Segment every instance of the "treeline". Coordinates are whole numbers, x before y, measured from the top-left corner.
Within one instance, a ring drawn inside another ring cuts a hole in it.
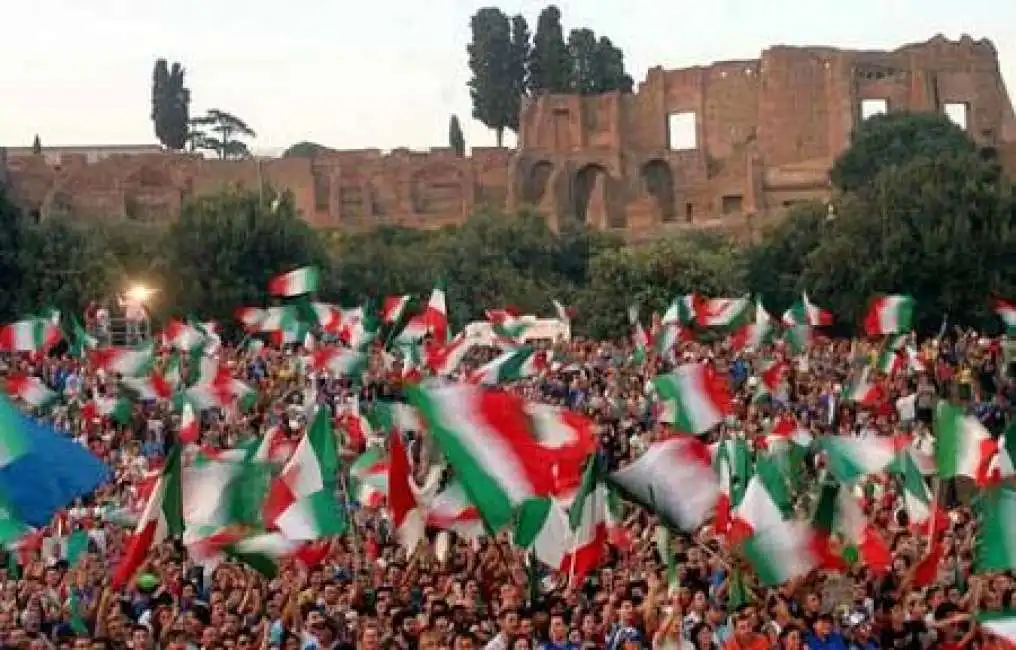
[[[452,320],[457,326],[482,316],[484,308],[512,306],[526,313],[552,314],[551,298],[576,309],[575,330],[597,337],[625,336],[628,331],[626,307],[638,303],[643,314],[663,310],[676,295],[696,291],[709,296],[762,295],[771,314],[778,315],[806,289],[813,301],[835,312],[840,333],[851,333],[869,298],[876,293],[911,293],[918,301],[916,324],[924,332],[935,332],[943,320],[997,332],[1000,328],[987,300],[992,293],[1016,298],[1016,204],[1012,186],[989,150],[978,149],[961,131],[936,115],[901,115],[873,118],[861,125],[853,145],[835,165],[831,178],[839,189],[833,204],[803,204],[750,248],[740,248],[716,234],[694,233],[662,238],[646,246],[626,247],[613,235],[588,231],[575,223],[554,234],[537,214],[477,214],[461,227],[430,231],[384,228],[361,234],[315,231],[298,217],[290,196],[266,192],[226,193],[186,203],[180,221],[164,228],[120,222],[110,227],[55,218],[33,225],[22,221],[13,206],[0,198],[0,275],[7,290],[0,294],[0,315],[5,321],[47,307],[78,312],[89,300],[111,296],[133,282],[143,282],[159,290],[153,305],[157,317],[193,315],[230,322],[236,306],[266,304],[265,284],[274,273],[313,263],[325,270],[320,299],[350,306],[389,294],[426,294],[438,281],[446,284]]]

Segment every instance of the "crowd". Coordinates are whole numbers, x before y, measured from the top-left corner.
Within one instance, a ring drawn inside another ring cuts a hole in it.
[[[882,475],[864,484],[863,512],[891,550],[891,565],[883,572],[856,561],[842,571],[814,570],[778,586],[766,586],[710,525],[660,541],[658,520],[645,509],[628,503],[600,566],[580,580],[539,565],[506,534],[444,538],[431,529],[425,541],[409,554],[396,542],[387,509],[359,502],[349,489],[335,500],[352,522],[346,534],[330,538],[316,562],[286,561],[276,575],[266,575],[232,557],[199,562],[177,538],[158,544],[126,587],[113,589],[109,578],[122,559],[138,508],[181,427],[180,414],[165,400],[139,402],[122,422],[83,406],[96,396],[111,395],[117,379],[84,357],[20,354],[6,359],[6,374],[34,374],[63,398],[41,415],[87,447],[114,471],[111,482],[58,515],[52,524],[8,546],[0,587],[0,643],[6,648],[225,650],[357,648],[535,650],[621,649],[836,650],[992,648],[1009,645],[978,622],[977,615],[1009,610],[1016,590],[1012,574],[975,571],[975,490],[960,479],[935,490],[945,508],[934,529],[943,541],[931,579],[916,579],[915,569],[931,552],[928,531],[910,526],[900,485]],[[744,436],[753,451],[762,449],[776,419],[790,412],[813,437],[907,437],[918,456],[931,453],[933,413],[938,399],[960,399],[996,438],[1012,423],[1016,376],[1005,341],[958,330],[913,346],[919,363],[879,377],[877,397],[861,406],[839,398],[847,385],[880,353],[875,343],[814,337],[803,355],[790,356],[787,371],[760,397],[764,363],[780,351],[737,352],[725,342],[677,342],[676,360],[707,362],[728,382],[735,410],[705,441]],[[568,407],[594,421],[599,454],[608,468],[621,467],[655,441],[676,434],[660,416],[646,383],[672,364],[653,353],[634,363],[632,344],[578,339],[553,343],[549,363],[538,374],[503,386],[529,400]],[[401,400],[404,377],[375,345],[363,382],[305,372],[302,346],[233,347],[223,344],[215,352],[220,365],[258,391],[251,410],[214,409],[201,412],[199,445],[205,449],[230,449],[276,426],[293,447],[307,425],[307,397],[339,417],[381,400]],[[416,476],[423,477],[437,456],[423,432],[408,432]],[[343,472],[364,446],[385,445],[383,436],[344,437]],[[823,464],[814,449],[796,459],[790,471],[798,477],[815,476]],[[67,540],[76,531],[87,531],[88,543],[83,553],[69,553]],[[473,352],[452,378],[464,376],[481,361]],[[802,493],[796,506],[805,512],[814,498]]]

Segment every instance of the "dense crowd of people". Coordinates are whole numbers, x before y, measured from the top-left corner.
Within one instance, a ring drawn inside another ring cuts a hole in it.
[[[0,644],[12,648],[223,650],[356,648],[534,650],[624,649],[837,650],[992,648],[1009,644],[978,625],[975,614],[1009,610],[1016,590],[1012,575],[975,572],[974,489],[960,480],[943,487],[942,553],[931,581],[915,581],[913,569],[929,554],[928,532],[909,527],[899,486],[884,477],[865,484],[864,513],[890,547],[893,562],[884,573],[857,562],[844,571],[817,570],[774,588],[761,585],[750,568],[708,525],[692,534],[676,535],[669,550],[660,548],[655,517],[629,503],[623,511],[623,536],[612,537],[602,566],[580,581],[538,565],[505,534],[473,539],[454,537],[446,548],[434,532],[410,555],[396,543],[385,508],[356,503],[354,494],[341,494],[335,506],[347,508],[351,524],[347,534],[329,539],[326,552],[312,566],[292,560],[270,577],[237,560],[196,561],[178,539],[159,544],[127,587],[112,589],[109,577],[122,558],[140,498],[180,429],[180,416],[165,400],[136,404],[128,423],[83,407],[95,395],[112,394],[116,379],[86,360],[63,355],[9,357],[6,373],[30,373],[63,396],[44,416],[113,468],[113,479],[93,495],[67,508],[52,524],[9,546],[0,589]],[[932,414],[938,399],[960,399],[996,438],[1012,422],[1016,375],[1007,342],[960,330],[913,345],[920,363],[878,378],[879,399],[863,407],[837,398],[858,372],[880,352],[870,341],[815,339],[804,355],[790,357],[788,372],[760,399],[759,387],[764,361],[781,351],[736,352],[725,343],[678,342],[677,360],[706,362],[728,380],[735,411],[706,440],[744,435],[752,449],[761,449],[776,417],[789,412],[814,436],[906,437],[930,454]],[[620,467],[673,430],[660,420],[646,383],[671,365],[656,355],[636,364],[630,344],[576,339],[553,343],[552,363],[538,375],[503,386],[530,400],[565,406],[594,420],[600,455],[607,467]],[[293,445],[307,425],[305,394],[336,415],[382,400],[400,400],[404,377],[374,349],[363,383],[304,372],[301,346],[244,348],[219,346],[219,363],[259,392],[251,411],[211,410],[201,413],[201,447],[229,449],[278,425]],[[409,432],[416,474],[423,476],[436,455],[423,432]],[[70,559],[64,539],[76,530],[88,531],[88,551]],[[792,471],[813,476],[822,462],[811,450]],[[464,376],[482,360],[471,356],[452,378]],[[369,435],[357,444],[384,445],[384,438]],[[361,449],[346,449],[346,467]]]

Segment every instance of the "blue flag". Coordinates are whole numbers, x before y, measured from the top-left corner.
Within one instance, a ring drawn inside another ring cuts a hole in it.
[[[38,527],[47,525],[57,511],[68,505],[76,498],[90,493],[109,478],[109,469],[85,448],[51,428],[24,415],[5,397],[0,397],[0,493],[14,518],[31,526]]]

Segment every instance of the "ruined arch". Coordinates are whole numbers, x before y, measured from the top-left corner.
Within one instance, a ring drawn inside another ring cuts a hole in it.
[[[553,163],[543,160],[537,162],[530,167],[523,180],[521,191],[521,197],[523,202],[533,205],[539,205],[548,188],[550,179],[554,168]]]
[[[649,161],[643,166],[640,175],[645,191],[650,197],[654,199],[660,211],[661,219],[664,223],[676,220],[676,211],[674,197],[674,181],[672,172],[668,163],[661,159],[656,158]]]
[[[610,175],[604,167],[596,163],[589,163],[579,169],[574,178],[573,189],[573,213],[576,219],[584,223],[588,223],[589,211],[592,202],[597,199],[595,193],[598,185],[602,186],[602,195],[603,203],[607,204],[607,186]]]

